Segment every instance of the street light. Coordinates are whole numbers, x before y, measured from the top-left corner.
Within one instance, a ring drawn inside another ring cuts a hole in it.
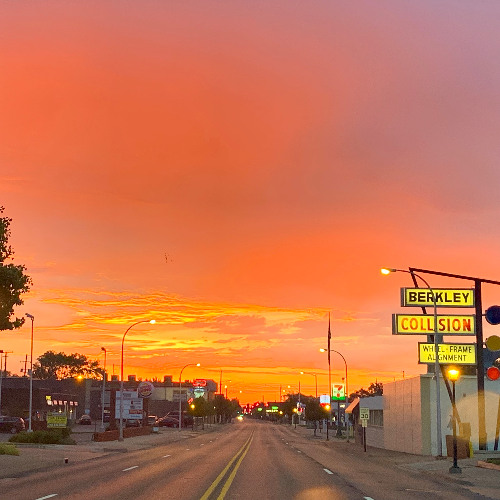
[[[142,320],[135,323],[128,327],[123,336],[121,346],[121,374],[120,391],[119,426],[119,441],[123,441],[123,399],[124,385],[123,381],[124,375],[124,343],[125,337],[129,330],[135,326],[139,324],[147,322],[151,324],[155,324],[156,320]]]
[[[32,411],[33,389],[33,344],[34,322],[34,316],[26,312],[26,316],[31,320],[31,338],[30,361],[30,372],[29,395],[29,421],[28,432],[32,432]]]
[[[201,366],[200,363],[194,364],[195,363],[190,363],[188,364],[187,364],[181,369],[179,379],[179,431],[181,430],[182,426],[182,400],[181,396],[182,390],[182,373],[185,368],[189,366]]]
[[[441,406],[439,374],[440,373],[439,354],[438,327],[437,303],[434,291],[426,280],[421,276],[415,272],[401,269],[387,268],[382,268],[380,272],[384,275],[388,275],[395,272],[403,272],[419,278],[427,287],[431,293],[434,309],[434,339],[435,361],[434,366],[436,385],[436,421],[437,427],[436,431],[437,449],[437,455],[442,457],[442,442],[441,419]]]
[[[300,374],[307,374],[311,375],[315,377],[315,382],[316,400],[318,397],[318,391],[317,378],[317,374],[311,372],[307,372],[301,371]]]
[[[331,349],[330,348],[329,352],[334,352],[341,356],[344,362],[345,366],[345,393],[346,403],[348,400],[348,369],[346,360],[342,354],[338,351]],[[348,421],[347,419],[346,424],[347,439],[349,439],[349,430]],[[338,410],[338,416],[340,422],[340,403],[339,401]],[[329,350],[322,348],[321,347],[320,352],[326,352]],[[339,429],[339,427],[336,428]],[[330,390],[331,392],[331,387]]]
[[[102,347],[101,346],[101,351],[105,352],[104,353],[104,361],[103,374],[102,395],[102,399],[101,403],[102,409],[102,418],[101,429],[104,433],[104,416],[105,394],[106,372],[106,360],[107,352],[106,348]]]
[[[453,464],[448,471],[451,473],[459,473],[463,472],[457,463],[457,437],[456,430],[457,416],[456,401],[455,384],[458,379],[460,375],[460,371],[454,368],[449,368],[447,374],[448,374],[448,378],[452,383],[452,401],[453,423]]]

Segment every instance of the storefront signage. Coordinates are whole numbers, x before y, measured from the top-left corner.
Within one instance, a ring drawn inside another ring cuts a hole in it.
[[[440,288],[436,289],[420,288],[401,288],[401,305],[405,307],[434,307],[434,298],[437,307],[475,307],[474,296],[474,289],[466,289],[460,288],[446,289]]]
[[[435,334],[434,315],[415,315],[393,314],[393,334],[397,335],[424,334]],[[475,335],[475,315],[437,315],[437,332],[441,334],[454,335]]]
[[[455,344],[443,343],[438,345],[438,360],[439,364],[476,365],[476,344]],[[435,364],[435,345],[432,343],[419,343],[419,363],[424,364]]]

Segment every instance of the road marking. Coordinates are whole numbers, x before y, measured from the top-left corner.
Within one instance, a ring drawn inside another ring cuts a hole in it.
[[[163,456],[163,458],[166,458],[172,456],[170,455],[167,455]]]
[[[364,497],[363,496],[364,500],[375,500],[371,497]]]
[[[41,497],[35,500],[44,500],[57,496],[57,494],[49,494],[49,495],[42,497]]]
[[[244,451],[246,447],[245,455],[253,438],[253,432],[252,434],[234,456],[210,486],[200,500],[207,500],[223,478],[232,465]],[[218,496],[219,500],[224,497]]]
[[[323,470],[328,474],[332,474],[334,473],[330,470],[325,468]]]
[[[234,468],[231,473],[228,479],[224,485],[218,498],[218,500],[223,500],[233,481],[237,471],[242,461],[246,455],[250,447],[253,437],[252,438],[247,447],[240,457]]]
[[[123,472],[132,470],[133,469],[140,467],[136,465],[137,466],[133,466],[122,470]]]

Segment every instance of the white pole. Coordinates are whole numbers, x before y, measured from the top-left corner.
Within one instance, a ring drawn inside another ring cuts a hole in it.
[[[28,432],[32,432],[32,411],[33,389],[33,344],[34,322],[34,316],[30,314],[26,313],[26,316],[31,319],[31,340],[30,363],[30,373],[29,396],[29,421]]]

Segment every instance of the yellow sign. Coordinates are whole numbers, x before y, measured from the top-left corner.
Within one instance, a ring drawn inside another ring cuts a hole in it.
[[[401,288],[401,305],[406,307],[410,306],[427,307],[434,307],[434,298],[437,307],[475,307],[474,296],[474,289],[452,288],[454,289]]]
[[[393,314],[393,334],[425,334],[430,335],[435,333],[435,328],[434,315],[411,315]],[[437,315],[437,330],[439,334],[456,335],[475,335],[475,315]]]
[[[438,344],[438,360],[439,364],[476,365],[476,344]],[[431,343],[419,343],[419,363],[428,364],[435,364],[435,345]]]
[[[50,428],[57,428],[66,427],[67,425],[67,417],[66,413],[48,413],[47,416],[47,427]]]

